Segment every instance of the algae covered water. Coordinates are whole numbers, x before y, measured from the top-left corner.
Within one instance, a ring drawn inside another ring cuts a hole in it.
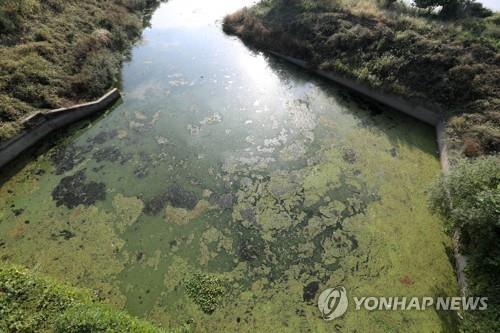
[[[123,69],[123,101],[101,117],[78,124],[66,134],[53,139],[48,148],[2,184],[0,191],[0,258],[5,262],[20,264],[81,287],[93,288],[98,297],[167,328],[188,324],[195,332],[354,332],[419,332],[444,331],[453,326],[453,318],[431,311],[356,311],[352,304],[345,315],[331,323],[322,320],[315,301],[322,290],[341,285],[354,296],[433,296],[456,295],[456,282],[447,255],[450,245],[439,220],[427,211],[425,188],[439,171],[433,128],[367,103],[337,87],[251,49],[221,31],[222,17],[252,2],[248,1],[172,0],[161,5]]]

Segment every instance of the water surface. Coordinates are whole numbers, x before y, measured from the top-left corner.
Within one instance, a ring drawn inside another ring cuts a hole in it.
[[[402,331],[408,332],[439,331],[449,326],[449,319],[432,312],[377,312],[355,311],[352,305],[346,315],[334,323],[321,320],[316,304],[319,291],[343,284],[351,295],[442,295],[456,292],[453,270],[446,255],[450,240],[442,233],[440,222],[426,209],[425,188],[439,171],[433,128],[366,102],[325,81],[313,77],[292,66],[254,51],[221,31],[221,18],[252,1],[171,0],[156,11],[148,28],[123,69],[123,101],[100,118],[78,124],[68,133],[52,140],[50,147],[3,184],[0,190],[0,255],[3,261],[24,265],[79,286],[93,288],[101,299],[169,328],[188,323],[196,332],[326,332],[331,330],[369,332]],[[223,284],[224,294],[214,313],[206,314],[186,291],[186,283],[197,273],[218,277]]]

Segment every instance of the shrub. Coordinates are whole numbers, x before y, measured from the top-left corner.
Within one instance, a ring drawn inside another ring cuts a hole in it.
[[[500,291],[497,286],[500,272],[500,244],[498,240],[500,236],[500,225],[498,219],[500,215],[500,156],[491,156],[470,161],[465,160],[461,161],[455,166],[449,176],[439,178],[434,184],[430,192],[430,208],[443,217],[449,230],[458,230],[461,236],[461,251],[468,256],[467,272],[469,288],[469,293],[473,296],[488,296],[488,310],[483,312],[466,312],[461,328],[461,332],[498,332],[500,328]]]
[[[483,227],[487,228],[492,227],[497,227],[498,219],[500,212],[500,157],[491,156],[486,158],[481,158],[471,162],[466,160],[463,160],[453,167],[453,170],[449,176],[442,177],[435,182],[430,193],[430,201],[431,209],[445,218],[450,229],[456,228],[466,231],[470,228]]]
[[[80,96],[85,98],[92,99],[100,96],[108,90],[110,86],[114,85],[117,82],[120,70],[120,60],[110,51],[104,49],[97,52],[89,54],[83,64],[79,73],[73,77],[72,93],[76,96]]]
[[[4,141],[14,136],[19,133],[21,129],[19,124],[16,122],[1,122],[0,125],[0,142]]]
[[[9,96],[4,94],[0,94],[0,122],[11,122],[21,118],[31,111],[33,109],[29,105]]]
[[[136,319],[125,313],[114,309],[106,305],[97,303],[91,296],[89,292],[78,290],[61,284],[54,280],[39,276],[29,271],[16,267],[0,265],[0,323],[0,332],[45,332],[68,333],[112,333],[116,332],[145,333],[159,333],[166,332],[144,321]],[[187,327],[176,332],[188,332]]]
[[[106,333],[139,332],[144,333],[158,333],[160,330],[147,323],[134,319],[124,313],[113,310],[107,307],[93,304],[91,305],[86,304],[81,306],[76,306],[65,312],[56,319],[55,329],[54,333],[85,333],[89,332],[96,333]]]

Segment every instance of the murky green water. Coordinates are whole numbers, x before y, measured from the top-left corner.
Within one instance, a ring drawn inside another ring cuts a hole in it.
[[[289,65],[250,50],[239,41],[221,33],[220,21],[223,15],[243,6],[245,1],[172,0],[159,8],[141,43],[134,48],[131,61],[123,67],[123,102],[98,119],[81,124],[53,142],[49,149],[10,178],[0,187],[0,255],[3,261],[22,264],[80,286],[94,288],[102,299],[123,307],[132,313],[171,328],[187,322],[199,332],[324,332],[328,331],[389,332],[436,332],[450,328],[448,320],[434,312],[377,312],[355,311],[352,304],[346,316],[333,322],[323,322],[315,303],[320,290],[343,284],[351,295],[399,295],[410,296],[452,294],[456,291],[453,272],[446,253],[450,242],[441,231],[440,221],[427,212],[425,188],[439,170],[433,129],[408,118],[379,109]],[[213,314],[204,313],[186,290],[186,284],[196,273],[208,274],[219,278],[225,292]]]

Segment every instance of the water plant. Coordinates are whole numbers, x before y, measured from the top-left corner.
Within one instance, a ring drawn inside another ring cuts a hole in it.
[[[196,273],[186,281],[184,285],[188,295],[200,308],[204,313],[211,314],[216,310],[221,301],[225,291],[222,281],[218,277],[200,273]]]

